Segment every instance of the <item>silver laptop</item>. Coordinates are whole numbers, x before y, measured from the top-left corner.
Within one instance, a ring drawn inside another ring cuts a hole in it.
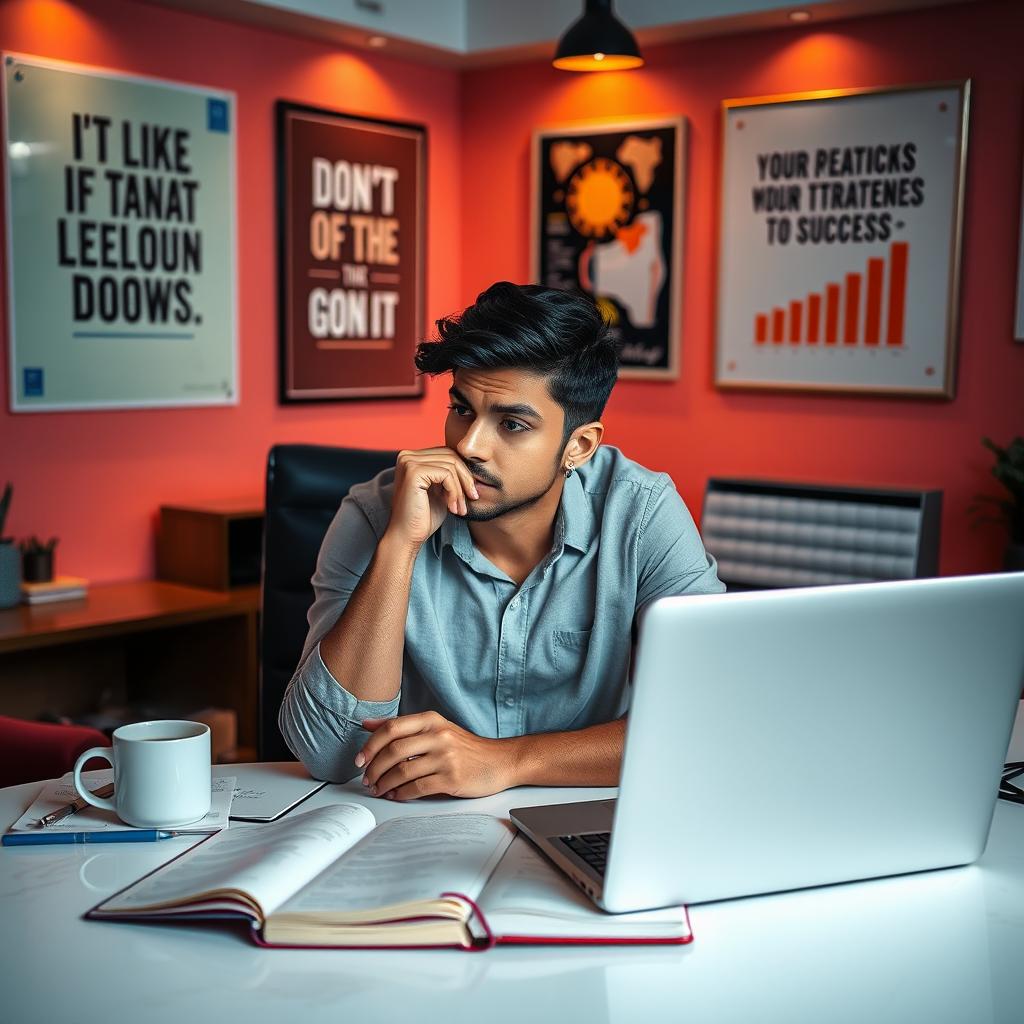
[[[1024,572],[663,599],[650,604],[642,616],[618,799],[512,809],[511,820],[601,908],[617,912],[786,890],[970,863],[984,850],[1024,674]]]

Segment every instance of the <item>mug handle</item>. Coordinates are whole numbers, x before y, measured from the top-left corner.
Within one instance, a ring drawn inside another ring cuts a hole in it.
[[[94,747],[87,750],[79,756],[74,767],[73,780],[74,787],[79,797],[89,804],[98,808],[110,810],[116,812],[116,806],[113,799],[98,797],[94,796],[85,786],[81,779],[81,772],[84,765],[90,758],[97,757],[105,759],[114,767],[114,747]]]

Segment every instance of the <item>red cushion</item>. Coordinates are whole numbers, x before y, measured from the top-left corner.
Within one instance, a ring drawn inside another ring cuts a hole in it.
[[[0,786],[7,786],[59,777],[72,769],[79,755],[92,746],[108,747],[112,744],[104,734],[91,727],[34,722],[0,716]],[[94,758],[86,766],[90,768],[107,767],[107,763]]]

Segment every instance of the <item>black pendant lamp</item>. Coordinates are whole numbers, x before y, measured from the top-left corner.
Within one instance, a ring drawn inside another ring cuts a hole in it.
[[[635,38],[628,28],[613,15],[612,0],[585,0],[583,15],[569,27],[560,39],[553,62],[555,68],[572,71],[605,71],[637,68],[645,64]]]

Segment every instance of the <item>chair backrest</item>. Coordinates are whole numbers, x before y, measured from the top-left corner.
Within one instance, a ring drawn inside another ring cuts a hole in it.
[[[730,590],[755,589],[876,581],[935,576],[938,572],[942,492],[858,488],[725,478],[710,478],[705,495],[700,529],[706,548],[718,560],[719,576]]]
[[[27,721],[0,715],[0,787],[60,777],[73,768],[79,756],[91,747],[111,747],[111,741],[101,732],[91,727]],[[91,758],[84,767],[91,769],[110,767],[106,762]]]
[[[260,760],[293,760],[278,728],[277,717],[284,691],[297,666],[308,629],[307,612],[313,601],[312,577],[322,539],[343,498],[354,484],[373,478],[380,471],[396,464],[397,452],[308,445],[276,445],[268,454],[263,551],[260,679],[258,705],[258,755]]]

